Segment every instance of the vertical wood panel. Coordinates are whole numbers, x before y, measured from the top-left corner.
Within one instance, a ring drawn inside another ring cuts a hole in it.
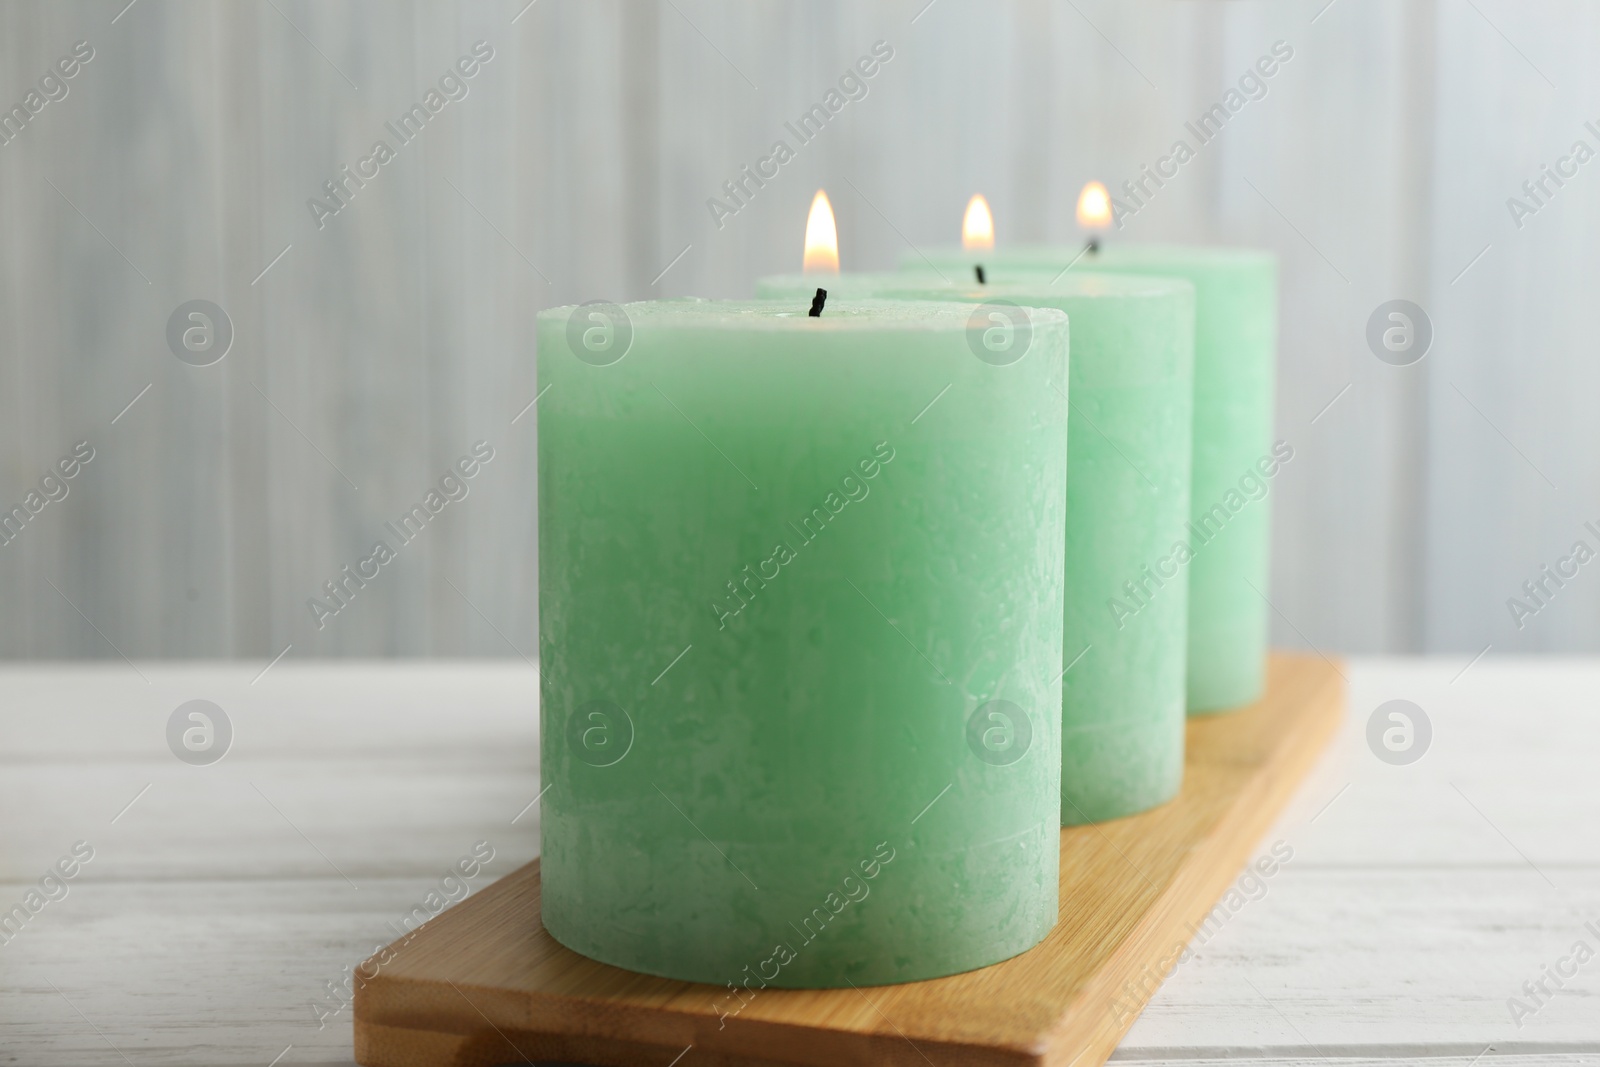
[[[1513,595],[1536,607],[1520,586],[1566,554],[1579,538],[1600,549],[1583,524],[1600,516],[1600,431],[1588,405],[1600,389],[1591,295],[1600,283],[1592,239],[1600,220],[1600,168],[1587,163],[1518,229],[1506,201],[1560,157],[1580,138],[1600,150],[1600,141],[1583,123],[1600,117],[1598,78],[1587,50],[1600,24],[1590,6],[1566,4],[1545,8],[1482,2],[1477,9],[1440,9],[1441,81],[1454,91],[1440,94],[1437,133],[1440,159],[1434,197],[1438,220],[1432,245],[1438,358],[1429,381],[1428,581],[1430,644],[1475,651],[1492,642],[1496,651],[1591,651],[1600,639],[1600,584],[1586,567],[1564,586],[1547,585],[1549,603],[1519,631],[1505,604]],[[1450,281],[1486,243],[1492,248],[1458,283]]]
[[[139,4],[77,0],[0,7],[0,104],[12,102],[81,37],[97,56],[0,156],[0,504],[15,503],[76,440],[92,441],[97,459],[0,556],[0,656],[276,656],[485,654],[536,650],[536,409],[510,424],[534,393],[533,316],[539,307],[598,298],[749,295],[755,275],[795,267],[806,205],[819,184],[833,194],[847,267],[886,268],[908,247],[951,243],[966,196],[981,189],[994,202],[1001,241],[1077,240],[1072,204],[1083,181],[1136,176],[1280,37],[1296,57],[1115,239],[1224,241],[1273,247],[1283,263],[1279,430],[1298,454],[1275,485],[1274,638],[1346,650],[1591,649],[1600,638],[1600,580],[1575,580],[1522,632],[1511,626],[1504,601],[1599,515],[1600,435],[1584,407],[1600,382],[1587,315],[1597,191],[1589,167],[1519,231],[1503,201],[1582,133],[1596,78],[1584,53],[1598,16],[1571,3],[1532,13],[1505,2],[1170,3],[885,0],[881,3],[494,2]],[[321,630],[305,605],[480,438],[497,450],[481,477]],[[319,231],[305,204],[480,38],[497,52],[483,72]],[[881,38],[896,57],[735,216],[716,226],[705,204]],[[1366,316],[1392,296],[1423,302],[1436,327],[1434,351],[1416,368],[1385,367],[1366,349]],[[214,299],[233,319],[233,350],[215,367],[188,367],[166,350],[165,321],[179,302]],[[147,383],[152,387],[114,427],[110,421]],[[1486,243],[1492,250],[1458,282],[1455,276]]]

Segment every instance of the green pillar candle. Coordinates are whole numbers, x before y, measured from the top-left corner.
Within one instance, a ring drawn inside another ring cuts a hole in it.
[[[948,275],[981,260],[987,269],[1046,271],[1053,277],[1071,264],[1071,271],[1113,272],[1180,277],[1192,282],[1196,291],[1194,443],[1190,541],[1195,556],[1189,567],[1190,596],[1187,701],[1191,714],[1228,710],[1257,700],[1264,688],[1269,606],[1264,598],[1269,580],[1270,520],[1268,482],[1287,456],[1272,441],[1277,299],[1275,258],[1265,251],[1210,247],[1128,245],[1104,239],[1099,251],[1082,254],[1081,247],[1042,247],[966,252],[951,250],[902,258],[903,269],[927,272],[929,259]]]
[[[782,303],[670,302],[549,309],[538,318],[540,594],[543,923],[558,941],[595,959],[637,971],[717,985],[730,1015],[759,988],[867,985],[929,978],[988,965],[1033,947],[1056,922],[1059,845],[1057,815],[1067,363],[1067,316],[1036,310],[1026,354],[1005,366],[979,359],[968,341],[970,309],[946,303],[829,303],[814,319],[807,299]]]
[[[1173,548],[1184,537],[1189,511],[1194,290],[1186,280],[1072,272],[1056,281],[1003,267],[986,273],[988,285],[911,281],[907,275],[844,275],[838,287],[896,298],[934,298],[1058,308],[1068,313],[1072,334],[1066,528],[1064,658],[1062,729],[1061,818],[1065,826],[1117,817],[1149,809],[1174,797],[1181,783],[1184,741],[1187,575]],[[784,295],[804,283],[792,277],[767,279],[757,285],[762,296]]]

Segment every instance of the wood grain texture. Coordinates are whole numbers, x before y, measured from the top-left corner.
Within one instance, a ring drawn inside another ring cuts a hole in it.
[[[538,855],[536,674],[525,662],[305,663],[288,658],[254,684],[261,662],[137,663],[149,683],[123,662],[0,666],[0,906],[13,905],[76,838],[92,842],[97,857],[21,936],[0,948],[0,1062],[46,1067],[267,1067],[350,1067],[353,1032],[349,1008],[319,1022],[313,1006],[329,1010],[327,984],[395,936],[389,929],[477,839],[490,841],[499,853],[474,891]],[[1345,729],[1255,850],[1284,842],[1295,858],[1166,980],[1111,1058],[1122,1067],[1239,1061],[1282,1067],[1317,1062],[1464,1067],[1491,1046],[1477,1067],[1593,1067],[1600,1062],[1600,969],[1586,967],[1561,995],[1518,1028],[1506,1000],[1570,948],[1585,919],[1600,916],[1600,792],[1593,754],[1600,749],[1600,660],[1489,656],[1462,673],[1468,659],[1353,659]],[[184,767],[167,751],[161,729],[174,706],[197,696],[218,701],[238,725],[234,750],[211,768]],[[1377,761],[1364,740],[1367,715],[1392,697],[1417,701],[1436,726],[1432,748],[1421,762],[1397,768]],[[305,838],[250,787],[264,789]]]
[[[847,269],[889,268],[907,247],[952,242],[966,197],[983,190],[995,206],[1000,241],[1077,240],[1073,194],[1090,177],[1118,186],[1157,159],[1280,38],[1296,57],[1117,237],[1270,247],[1283,264],[1278,431],[1297,455],[1275,484],[1274,640],[1348,651],[1593,649],[1600,638],[1599,582],[1570,588],[1523,631],[1512,626],[1503,603],[1595,513],[1582,491],[1600,476],[1600,430],[1584,405],[1599,388],[1584,299],[1599,279],[1586,246],[1599,210],[1588,170],[1519,230],[1504,202],[1579,137],[1597,76],[1588,52],[1600,15],[1586,2],[1263,2],[860,0],[599,0],[578,4],[510,0],[193,3],[113,0],[11,0],[0,7],[0,102],[9,107],[78,39],[97,56],[0,157],[0,505],[11,506],[79,439],[98,448],[93,465],[0,556],[0,657],[224,657],[422,655],[534,655],[536,409],[510,422],[534,395],[533,317],[540,308],[589,299],[749,295],[759,274],[795,269],[806,204],[819,184],[833,193]],[[326,629],[316,628],[305,603],[479,437],[499,452],[472,492]],[[320,231],[305,204],[478,38],[498,50],[471,90]],[[738,215],[718,228],[704,206],[879,38],[896,48],[896,59]],[[1365,320],[1382,300],[1416,299],[1435,317],[1436,353],[1411,369],[1382,365],[1365,349]],[[165,348],[164,322],[179,302],[202,296],[223,305],[237,329],[233,351],[210,369],[183,366]]]
[[[1026,954],[987,968],[932,981],[865,989],[759,991],[731,1018],[717,987],[638,975],[586,959],[556,943],[539,923],[538,863],[520,869],[463,906],[448,912],[364,965],[355,1003],[355,1058],[371,1067],[481,1067],[512,1058],[571,1059],[620,1067],[653,1067],[692,1044],[697,1064],[962,1064],[1024,1067],[1093,1066],[1106,1058],[1177,960],[1179,953],[1333,734],[1343,712],[1343,685],[1335,667],[1317,658],[1276,655],[1264,699],[1245,710],[1190,722],[1184,788],[1175,802],[1133,818],[1062,830],[1060,919],[1043,944]]]

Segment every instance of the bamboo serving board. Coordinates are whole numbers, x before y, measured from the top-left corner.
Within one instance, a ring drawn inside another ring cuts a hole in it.
[[[1107,1058],[1174,963],[1191,933],[1233,880],[1339,723],[1343,710],[1343,683],[1333,667],[1319,658],[1274,653],[1265,698],[1246,709],[1189,721],[1185,779],[1178,799],[1152,812],[1101,824],[1062,830],[1059,922],[1043,943],[1021,956],[968,973],[910,984],[843,990],[763,990],[727,1020],[727,989],[636,974],[587,959],[554,942],[539,920],[539,862],[532,862],[420,927],[380,965],[376,956],[359,973],[378,973],[355,991],[354,1058],[366,1067],[484,1067],[509,1063],[562,1061],[618,1067],[869,1067],[976,1066],[1095,1067]]]

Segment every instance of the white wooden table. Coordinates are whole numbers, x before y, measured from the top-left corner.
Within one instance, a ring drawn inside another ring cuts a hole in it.
[[[11,666],[0,670],[0,912],[9,911],[78,840],[93,846],[94,857],[0,949],[0,1065],[350,1064],[350,1014],[328,993],[460,859],[486,840],[496,853],[475,888],[533,858],[538,844],[536,673],[523,661],[481,663],[276,665],[252,685],[261,663]],[[1540,1006],[1522,990],[1584,941],[1600,953],[1600,878],[1600,660],[1484,660],[1453,681],[1465,661],[1367,660],[1347,664],[1352,699],[1346,732],[1261,847],[1283,840],[1294,857],[1168,980],[1115,1055],[1118,1062],[1378,1060],[1600,1064],[1600,957],[1590,961]],[[1431,716],[1435,736],[1426,757],[1409,766],[1384,765],[1365,747],[1366,716],[1391,697],[1413,700]],[[205,767],[183,763],[167,748],[166,722],[177,705],[201,697],[225,709],[235,733],[226,758]],[[1516,1025],[1507,1002],[1513,996],[1538,1009]]]

